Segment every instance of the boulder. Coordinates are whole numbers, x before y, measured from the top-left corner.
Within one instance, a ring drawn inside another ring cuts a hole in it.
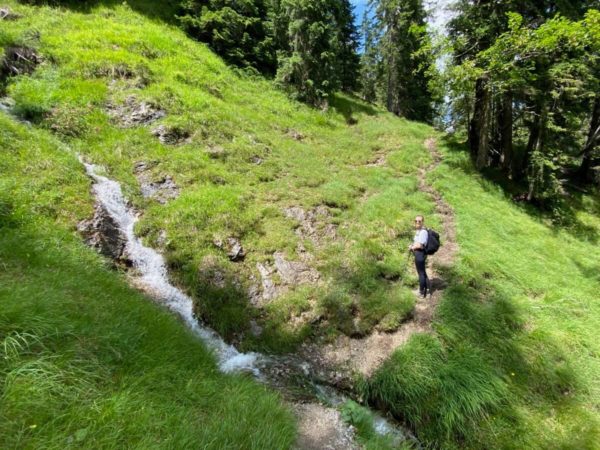
[[[100,204],[96,204],[93,218],[81,221],[78,225],[78,229],[85,239],[86,244],[94,248],[100,253],[116,261],[120,260],[126,262],[125,251],[127,239],[125,235],[114,220],[104,208]]]
[[[220,249],[225,250],[228,257],[231,261],[236,262],[241,261],[245,258],[246,254],[239,239],[233,237],[229,237],[224,241],[218,238],[213,239],[213,244]]]

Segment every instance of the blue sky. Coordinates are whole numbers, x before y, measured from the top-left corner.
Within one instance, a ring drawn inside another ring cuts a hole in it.
[[[426,8],[431,12],[430,23],[433,27],[442,27],[449,20],[450,14],[447,8],[454,0],[425,0]],[[351,2],[354,7],[354,11],[356,18],[356,23],[360,26],[364,11],[367,6],[368,0],[351,0]]]
[[[351,0],[351,2],[354,7],[354,13],[356,17],[356,22],[360,27],[360,24],[362,20],[364,11],[366,8],[368,0]]]

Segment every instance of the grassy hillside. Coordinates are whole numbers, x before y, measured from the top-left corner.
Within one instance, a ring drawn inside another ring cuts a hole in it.
[[[43,60],[32,74],[7,79],[4,88],[15,103],[13,111],[34,126],[20,125],[0,111],[0,268],[2,362],[1,447],[130,447],[286,448],[293,442],[293,425],[275,397],[246,378],[218,375],[213,360],[176,321],[127,287],[123,276],[82,244],[75,225],[92,214],[91,186],[75,153],[105,167],[108,175],[121,183],[128,198],[143,214],[136,231],[165,254],[174,279],[197,301],[199,315],[241,348],[285,353],[313,336],[364,335],[375,329],[393,330],[412,313],[415,279],[405,253],[414,214],[424,213],[430,226],[440,227],[430,197],[419,191],[415,169],[431,162],[423,140],[438,134],[425,125],[404,121],[349,97],[338,96],[326,112],[289,101],[267,81],[228,68],[206,48],[150,14],[150,2],[94,2],[73,9],[26,6],[7,1],[23,18],[1,24],[0,47],[28,46]],[[598,198],[574,195],[571,225],[558,229],[534,211],[513,203],[500,186],[475,174],[462,148],[437,137],[446,160],[428,179],[455,210],[460,251],[458,264],[445,275],[449,282],[432,335],[416,336],[363,385],[365,398],[387,408],[410,425],[424,444],[445,448],[599,448],[600,348],[595,336],[599,323],[600,256],[594,251],[600,227]],[[227,257],[227,238],[235,238],[244,246],[245,258],[232,261]]]
[[[190,41],[178,30],[147,20],[123,5],[89,14],[43,8],[23,8],[25,18],[15,22],[1,35],[4,47],[21,43],[37,48],[44,60],[32,76],[12,79],[7,92],[16,102],[15,112],[39,126],[54,131],[77,152],[106,167],[109,176],[122,182],[129,199],[145,213],[137,229],[151,245],[161,246],[175,275],[197,300],[202,317],[227,338],[245,347],[278,351],[290,349],[315,330],[309,323],[321,320],[317,331],[364,334],[377,325],[392,330],[411,311],[414,299],[402,279],[406,265],[405,249],[409,239],[411,219],[419,210],[429,214],[432,206],[418,190],[413,168],[430,158],[421,143],[431,132],[426,126],[404,122],[351,99],[340,96],[328,112],[320,112],[292,102],[265,81],[232,71],[202,45]],[[278,253],[285,262],[298,261],[320,281],[315,284],[288,282],[275,272],[271,281],[276,287],[287,284],[274,301],[249,301],[247,292],[261,287],[259,264],[270,268]],[[142,197],[134,171],[139,162],[147,163],[143,176],[153,183],[171,176],[181,195],[165,204]],[[150,125],[123,123],[124,117],[143,101],[165,116]],[[232,262],[214,243],[232,237],[240,240],[247,254],[244,262]],[[319,206],[311,237],[295,232],[303,227],[288,211],[315,212]],[[163,144],[151,133],[159,124],[183,141],[177,145]],[[248,334],[253,317],[265,331],[258,339]],[[215,286],[208,274],[220,272],[226,285]]]
[[[443,447],[570,449],[598,449],[600,440],[600,352],[596,331],[600,325],[599,289],[600,285],[600,254],[596,251],[600,229],[600,203],[597,197],[572,194],[569,227],[558,227],[543,219],[537,211],[514,203],[509,193],[493,182],[482,178],[473,168],[464,149],[450,141],[443,148],[445,155],[444,164],[430,176],[431,182],[455,208],[461,260],[447,276],[450,281],[436,321],[436,336],[416,336],[402,349],[396,352],[369,382],[365,391],[373,401],[382,402],[415,425],[424,440],[441,443]]]
[[[34,131],[0,114],[0,268],[0,447],[5,449],[40,448],[287,448],[294,440],[294,428],[291,416],[280,404],[279,398],[246,377],[220,375],[213,358],[171,314],[158,308],[134,290],[97,255],[90,251],[72,231],[72,219],[90,208],[89,184],[76,157],[44,131]]]

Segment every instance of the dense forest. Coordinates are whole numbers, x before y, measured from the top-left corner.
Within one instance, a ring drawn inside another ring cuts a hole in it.
[[[385,105],[388,111],[410,119],[431,122],[442,113],[444,97],[450,102],[445,106],[454,129],[467,133],[471,152],[478,168],[500,168],[509,179],[524,181],[527,186],[525,198],[551,208],[556,206],[567,183],[585,184],[597,180],[599,125],[599,23],[597,2],[555,2],[459,1],[453,4],[454,15],[448,26],[448,35],[442,43],[427,30],[425,5],[419,0],[371,1],[359,28],[349,0],[322,1],[240,2],[188,0],[182,3],[181,23],[190,35],[210,44],[213,49],[233,64],[254,69],[266,75],[274,75],[279,83],[300,99],[319,105],[338,89],[359,93],[362,98]],[[434,63],[445,53],[452,56],[441,72]]]

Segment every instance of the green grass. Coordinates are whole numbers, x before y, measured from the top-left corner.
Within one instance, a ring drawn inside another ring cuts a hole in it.
[[[600,226],[597,196],[573,197],[574,210],[571,227],[561,228],[546,220],[537,212],[512,203],[501,187],[477,175],[460,146],[450,143],[444,147],[445,162],[429,179],[455,209],[458,237],[461,246],[459,262],[445,275],[451,281],[440,306],[434,336],[416,336],[402,349],[396,352],[365,385],[365,394],[373,401],[388,408],[413,426],[423,442],[446,448],[527,448],[596,449],[600,440],[600,376],[599,345],[595,336],[600,322],[600,307],[598,303],[600,256],[594,249]]]
[[[309,334],[368,333],[375,327],[394,330],[410,313],[414,302],[409,292],[416,280],[407,274],[404,251],[411,237],[411,220],[416,213],[432,214],[432,206],[427,197],[418,193],[415,168],[430,161],[422,142],[432,133],[427,126],[402,120],[355,99],[339,95],[328,111],[319,111],[291,101],[268,81],[230,69],[203,45],[189,39],[175,27],[146,18],[140,1],[127,6],[110,2],[88,2],[81,8],[28,7],[9,2],[24,18],[8,23],[0,34],[2,46],[15,42],[34,46],[45,60],[33,75],[10,79],[6,91],[16,102],[16,112],[40,128],[52,131],[79,153],[106,167],[108,175],[122,183],[126,195],[144,214],[136,229],[154,247],[163,229],[169,240],[163,251],[176,280],[197,300],[199,314],[228,339],[240,342],[241,348],[289,352]],[[244,293],[261,278],[255,264],[271,262],[275,251],[284,252],[288,260],[297,260],[299,242],[314,256],[311,265],[321,273],[321,282],[316,288],[293,287],[274,303],[256,309]],[[107,113],[108,105],[120,105],[130,94],[164,109],[167,115],[159,123],[189,133],[189,142],[176,146],[162,145],[150,132],[155,125],[122,129]],[[316,245],[309,239],[300,239],[294,231],[298,224],[284,215],[285,207],[299,206],[307,210],[325,204],[330,213],[318,226],[336,225],[338,238]],[[181,189],[181,196],[165,205],[142,197],[132,169],[137,161],[154,162],[150,175],[154,180],[170,174]],[[247,253],[246,261],[233,264],[212,242],[230,236],[240,238]],[[225,288],[210,286],[197,270],[208,257],[213,258],[230,282]],[[291,327],[295,317],[308,309],[323,316],[317,325]],[[249,319],[254,318],[266,331],[260,339],[249,335]],[[300,295],[307,299],[303,311],[293,306]],[[388,162],[382,166],[366,166],[381,156]],[[342,293],[344,302],[337,306],[330,303]],[[336,311],[346,310],[348,318],[338,319]],[[41,38],[30,38],[35,29]],[[259,166],[253,162],[256,157],[263,159]]]
[[[250,376],[225,376],[218,371],[214,358],[194,336],[170,313],[159,308],[128,286],[125,279],[109,267],[105,261],[88,249],[72,231],[73,223],[90,213],[89,182],[74,154],[42,130],[32,130],[0,115],[0,305],[0,448],[213,448],[287,448],[293,441],[295,432],[291,415],[281,404],[279,397],[254,382]]]
[[[289,100],[268,81],[228,68],[219,58],[152,13],[152,0],[132,2],[89,2],[60,9],[6,2],[25,17],[0,28],[0,49],[16,44],[35,47],[45,60],[32,75],[9,79],[2,88],[16,101],[16,112],[34,124],[29,129],[0,114],[0,228],[0,278],[3,388],[0,431],[3,447],[131,447],[286,448],[294,437],[290,419],[275,397],[246,378],[219,375],[213,360],[176,320],[127,287],[122,277],[81,244],[75,224],[93,213],[88,181],[73,151],[105,166],[108,175],[122,184],[125,194],[144,214],[136,229],[149,245],[159,247],[163,229],[168,237],[162,248],[175,281],[194,297],[198,314],[241,348],[285,352],[316,335],[365,334],[374,328],[392,330],[412,312],[415,278],[405,254],[414,215],[422,212],[434,228],[441,226],[430,198],[417,190],[416,168],[431,163],[422,141],[436,133],[425,125],[407,122],[348,96],[337,95],[328,111],[318,111]],[[425,445],[438,448],[595,449],[600,441],[600,345],[596,338],[600,317],[598,301],[600,256],[595,250],[600,232],[600,204],[597,196],[573,195],[562,227],[555,226],[534,210],[515,204],[499,185],[476,174],[460,145],[440,143],[446,160],[428,179],[455,210],[460,254],[455,266],[443,274],[448,282],[432,336],[415,336],[363,385],[365,397],[409,423]],[[313,257],[311,265],[322,274],[319,285],[301,285],[261,307],[251,305],[246,294],[258,263],[269,264],[277,250],[296,261],[300,242]],[[189,133],[189,141],[177,146],[161,144],[146,126],[122,129],[106,111],[133,94],[168,113],[159,123]],[[324,204],[330,213],[318,226],[336,225],[337,239],[302,239],[283,209],[296,205],[308,210]],[[139,161],[153,162],[150,177],[172,176],[182,195],[164,205],[141,196],[133,165]],[[356,406],[346,411],[367,447],[386,448],[370,430],[369,414]],[[212,240],[239,237],[248,253],[244,262],[232,263]],[[224,274],[224,287],[215,286],[206,274],[217,269]],[[250,334],[250,320],[256,320],[265,332],[258,338]],[[247,412],[241,424],[234,419],[239,411]],[[321,319],[301,322],[303,316]]]

